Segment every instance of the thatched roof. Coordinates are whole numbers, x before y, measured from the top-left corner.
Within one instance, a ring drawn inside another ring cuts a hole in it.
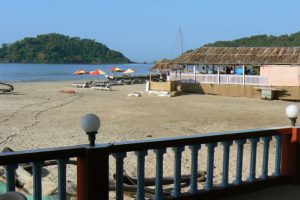
[[[300,47],[204,47],[188,52],[171,61],[180,64],[196,64],[219,65],[277,65],[275,64],[282,65],[300,64]]]
[[[167,59],[164,59],[156,63],[155,64],[152,68],[152,69],[157,70],[166,70],[175,69],[179,68],[178,64],[173,63],[172,61]]]

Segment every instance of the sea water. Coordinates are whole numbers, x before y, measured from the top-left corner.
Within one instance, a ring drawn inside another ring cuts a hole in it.
[[[93,77],[87,74],[83,75],[73,75],[72,73],[78,70],[82,69],[86,71],[92,71],[98,69],[105,71],[107,75],[111,75],[112,73],[110,69],[113,67],[117,67],[125,70],[129,68],[134,69],[137,73],[128,74],[132,76],[135,75],[146,75],[150,73],[150,70],[153,64],[9,64],[0,64],[0,82],[29,82],[33,81],[37,82],[44,81],[58,81],[69,80],[90,79]],[[97,76],[95,77],[101,78],[105,78],[104,75]],[[117,73],[114,75],[118,76],[122,75],[122,73]]]

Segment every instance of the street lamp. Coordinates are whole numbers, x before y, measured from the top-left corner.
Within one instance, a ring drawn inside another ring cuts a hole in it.
[[[299,111],[299,110],[297,106],[295,105],[291,105],[287,106],[285,111],[287,116],[291,121],[291,125],[294,126],[296,125],[297,115],[298,117]]]
[[[84,131],[85,131],[89,138],[90,144],[91,146],[95,146],[96,135],[98,132],[99,127],[100,129],[101,122],[98,116],[94,114],[85,114],[81,119],[81,126]]]

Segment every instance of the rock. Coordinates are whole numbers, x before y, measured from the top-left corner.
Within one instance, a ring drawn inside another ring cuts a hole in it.
[[[67,199],[71,199],[69,200],[74,199],[74,200],[76,199],[77,191],[77,186],[74,182],[67,180],[67,186],[66,191],[67,195]]]
[[[5,169],[1,167],[0,170],[0,176],[5,176]]]
[[[146,137],[150,138],[153,137],[153,136],[149,134],[150,135],[146,135]]]
[[[56,194],[58,189],[57,184],[58,183],[55,183],[49,180],[43,180],[42,183],[42,188],[43,186],[42,192],[43,196],[48,196]]]
[[[170,97],[170,94],[160,93],[162,94],[157,95],[160,97]]]
[[[32,175],[21,167],[19,167],[16,171],[17,178],[20,183],[23,187],[22,188],[26,191],[28,191],[28,193],[33,194],[33,179]],[[57,191],[57,184],[45,177],[44,177],[42,181],[43,191],[42,189],[42,194],[43,196],[47,196],[55,194]]]
[[[140,97],[141,95],[142,94],[135,92],[137,93],[131,93],[126,96],[130,97]]]
[[[173,91],[170,93],[170,97],[180,96],[181,94],[181,92],[179,91]]]
[[[164,95],[168,95],[170,93],[167,91],[160,91],[159,94]]]

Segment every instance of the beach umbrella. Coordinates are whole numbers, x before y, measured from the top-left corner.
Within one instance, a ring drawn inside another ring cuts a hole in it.
[[[136,75],[136,71],[130,68],[129,68],[122,73],[127,74],[135,73],[135,77]],[[129,74],[129,76],[130,76],[130,75]]]
[[[135,73],[135,70],[134,70],[130,68],[128,68],[128,69],[123,72],[123,73],[127,74],[131,73]]]
[[[118,72],[124,72],[124,70],[120,68],[116,67],[112,67],[111,69],[112,73],[112,76],[115,77],[115,73]]]
[[[99,69],[97,69],[88,73],[91,75],[104,75],[107,74],[103,71]]]
[[[124,70],[120,68],[116,67],[111,68],[111,71],[114,72],[124,72]]]
[[[86,74],[90,73],[84,70],[81,69],[76,71],[72,74],[75,75],[80,75]]]

